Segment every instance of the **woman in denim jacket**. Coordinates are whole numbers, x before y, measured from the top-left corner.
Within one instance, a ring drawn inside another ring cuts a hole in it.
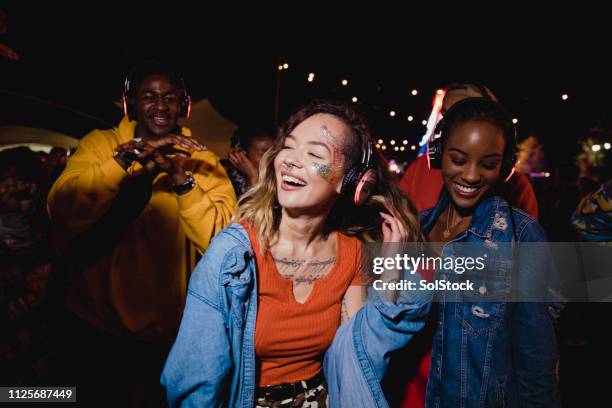
[[[427,407],[556,407],[560,405],[556,377],[557,353],[553,322],[556,311],[549,287],[554,282],[551,259],[546,247],[546,236],[538,223],[523,211],[510,207],[504,198],[496,195],[513,170],[516,150],[515,132],[510,116],[497,102],[484,98],[469,98],[452,105],[435,131],[440,135],[429,147],[430,166],[442,169],[444,189],[435,207],[421,213],[421,223],[424,234],[441,257],[483,257],[485,267],[481,270],[437,270],[436,279],[454,282],[471,282],[475,289],[470,292],[440,292],[429,370],[420,384],[426,383],[426,394],[420,397]]]
[[[345,104],[316,102],[301,109],[288,120],[275,144],[261,160],[259,183],[241,199],[234,224],[222,231],[213,241],[191,277],[185,309],[178,336],[165,365],[161,380],[166,389],[170,406],[207,407],[229,406],[234,407],[387,407],[380,385],[387,365],[389,352],[400,348],[422,327],[429,308],[427,293],[422,293],[420,298],[377,299],[364,305],[364,292],[360,272],[360,241],[394,242],[415,241],[420,237],[417,214],[392,181],[383,159],[375,153],[365,122]]]

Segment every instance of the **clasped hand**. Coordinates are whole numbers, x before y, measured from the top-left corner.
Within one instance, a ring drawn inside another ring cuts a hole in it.
[[[118,161],[124,168],[128,167],[130,163],[122,162],[122,157],[129,156],[131,160],[139,162],[146,171],[151,173],[164,172],[177,179],[173,181],[177,184],[184,182],[185,175],[183,166],[186,159],[190,157],[193,152],[206,150],[207,148],[192,138],[181,135],[169,134],[168,135],[157,139],[144,139],[139,141],[131,140],[116,147],[117,157],[121,157]]]

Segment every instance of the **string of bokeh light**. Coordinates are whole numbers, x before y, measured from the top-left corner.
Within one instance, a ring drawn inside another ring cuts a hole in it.
[[[594,144],[591,146],[591,150],[594,152],[596,152],[601,151],[602,147],[602,145],[600,144]],[[610,150],[612,147],[612,145],[608,142],[607,142],[603,144],[603,148],[606,150]]]
[[[612,147],[611,143],[604,143],[603,145],[597,144],[591,146],[591,150],[595,152],[602,150],[600,149],[610,150]],[[404,151],[408,149],[408,140],[403,140],[403,146],[395,146],[395,142],[393,139],[390,144],[394,147],[394,151]],[[379,139],[376,145],[378,149],[386,150],[387,148],[382,139]],[[278,64],[278,71],[288,70],[290,66],[288,63]],[[307,82],[312,83],[315,79],[315,72],[310,72],[307,76]],[[569,93],[562,93],[560,96],[562,101],[569,101]],[[446,90],[442,89],[438,89],[434,92],[438,97],[443,96]],[[349,80],[345,78],[340,80],[340,84],[346,88],[349,84]],[[394,118],[398,115],[396,110],[389,110],[388,113],[389,117]],[[409,93],[413,96],[418,96],[420,91],[414,87]],[[408,122],[414,122],[415,120],[414,115],[407,115],[406,118]],[[352,96],[350,99],[352,103],[357,103],[359,100],[358,96]],[[430,121],[423,119],[420,124],[428,127]],[[513,125],[517,125],[519,121],[515,116],[512,120]],[[410,148],[411,151],[417,150],[417,145],[411,145]],[[422,146],[424,141],[423,140],[418,144]]]

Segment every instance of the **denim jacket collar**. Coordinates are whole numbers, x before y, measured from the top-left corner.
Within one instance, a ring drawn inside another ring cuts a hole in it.
[[[455,240],[463,238],[468,232],[490,241],[493,227],[500,210],[504,209],[509,206],[504,199],[498,196],[489,196],[482,200],[477,206],[472,217],[469,227],[465,231],[455,238]],[[426,234],[430,231],[439,215],[446,207],[450,201],[450,196],[444,188],[436,205],[432,208],[422,211],[420,217],[421,219],[422,229]]]

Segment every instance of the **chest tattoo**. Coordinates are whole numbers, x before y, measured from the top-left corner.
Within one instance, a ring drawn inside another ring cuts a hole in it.
[[[305,260],[282,258],[273,258],[279,273],[286,279],[291,279],[295,284],[306,283],[312,283],[320,279],[326,275],[335,261],[334,257],[324,260]]]

